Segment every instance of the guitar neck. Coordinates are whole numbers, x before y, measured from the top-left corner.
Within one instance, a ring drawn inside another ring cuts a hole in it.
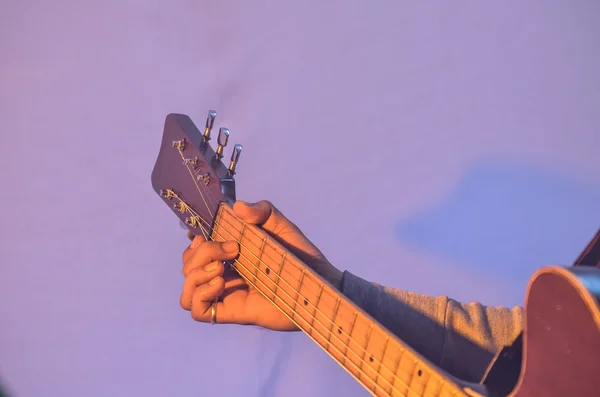
[[[375,396],[466,396],[461,388],[345,297],[339,291],[318,275],[263,230],[253,225],[246,224],[237,218],[228,204],[222,203],[219,207],[211,235],[215,241],[237,240],[240,246],[240,254],[234,266],[237,272],[278,308],[307,335],[368,390]]]

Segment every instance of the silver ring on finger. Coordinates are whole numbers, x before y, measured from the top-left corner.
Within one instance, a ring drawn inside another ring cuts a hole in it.
[[[217,323],[216,319],[216,315],[217,299],[215,299],[212,304],[211,307],[211,324],[214,325]]]

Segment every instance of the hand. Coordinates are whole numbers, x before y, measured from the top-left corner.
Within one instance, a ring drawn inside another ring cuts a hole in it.
[[[239,255],[239,244],[234,241],[223,242],[207,241],[202,236],[196,236],[189,247],[183,252],[183,273],[185,277],[180,303],[185,310],[189,310],[196,321],[211,322],[211,306],[216,298],[220,298],[216,308],[216,322],[221,323],[229,323],[261,326],[272,330],[287,331],[298,330],[294,324],[258,291],[248,284],[234,271],[224,266],[223,261],[232,260]],[[339,289],[343,273],[333,266],[324,256],[304,235],[299,228],[287,219],[270,203],[266,201],[250,204],[238,201],[233,206],[234,214],[243,221],[260,226],[311,268]]]

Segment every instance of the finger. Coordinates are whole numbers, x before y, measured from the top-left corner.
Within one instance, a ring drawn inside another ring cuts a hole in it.
[[[199,268],[192,271],[187,275],[183,285],[182,292],[180,299],[180,304],[183,309],[188,310],[192,310],[192,299],[197,290],[210,295],[207,299],[210,299],[213,293],[218,291],[215,285],[220,283],[224,285],[224,281],[222,277],[224,269],[223,263],[218,262],[213,262],[203,268]],[[220,295],[216,295],[213,299]]]
[[[182,257],[182,262],[185,264],[189,259],[192,255],[195,249],[199,247],[202,243],[206,241],[206,239],[202,236],[196,236],[192,241],[190,245],[184,250]]]
[[[223,277],[216,277],[207,284],[203,285],[195,290],[193,294],[191,308],[190,312],[193,319],[200,322],[211,322],[211,306],[215,301],[223,292],[225,284]],[[225,308],[224,304],[221,302],[217,302],[217,322],[224,322]]]
[[[192,232],[188,230],[187,235],[188,239],[191,241],[193,241],[195,237],[195,236]]]
[[[239,246],[237,242],[233,241],[222,242],[210,241],[205,241],[198,246],[193,252],[192,254],[184,264],[183,270],[183,274],[187,276],[190,271],[199,267],[203,267],[214,261],[223,261],[233,259],[239,254]]]

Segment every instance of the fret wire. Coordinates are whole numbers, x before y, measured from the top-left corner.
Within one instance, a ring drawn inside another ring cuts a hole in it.
[[[344,360],[343,362],[344,366],[348,357],[347,356],[348,351],[350,348],[350,343],[352,340],[352,332],[356,322],[357,321],[358,311],[355,311],[352,323],[348,332],[348,343],[346,344],[346,348],[344,352]]]
[[[318,305],[320,301],[322,294],[323,293],[325,284],[323,283],[321,283],[321,285],[320,290],[314,305],[315,307],[315,315],[317,310],[318,309]]]
[[[301,295],[300,294],[300,290],[303,280],[304,277],[306,273],[306,269],[304,267],[302,270],[302,273],[299,280],[298,286],[296,290],[296,298],[295,296],[294,302],[293,315],[295,315],[297,311],[298,299]]]
[[[319,302],[324,289],[324,285],[322,282],[321,285],[320,290],[314,305],[315,306],[315,310],[310,323],[310,327],[311,327],[310,331],[310,335],[312,335],[312,331],[314,322],[315,321]]]
[[[331,338],[331,337],[334,331],[335,321],[337,313],[338,312],[341,300],[341,296],[336,302],[335,308],[332,316],[331,323],[331,327],[329,331],[330,331],[327,339],[328,343],[327,348],[328,350]]]
[[[418,361],[414,359],[413,359],[415,366],[412,371],[410,375],[410,380],[406,383],[409,385],[413,384],[413,380],[414,380],[416,366],[418,365]]]
[[[257,277],[261,261],[266,267],[266,265],[262,260],[262,258],[267,241],[267,237],[264,237],[262,241],[258,257],[257,258],[258,262],[255,267],[256,268],[255,277]]]
[[[365,361],[364,359],[366,355],[370,334],[372,330],[373,324],[371,324],[371,329],[370,327],[369,333],[367,337],[367,344],[363,349],[363,354],[361,358],[361,362],[360,363],[359,368],[361,372],[359,373],[360,377],[359,378],[363,376],[361,375],[365,373],[365,371],[363,369],[363,365]],[[362,345],[359,343],[356,344],[360,345],[358,346],[362,348]]]
[[[246,226],[246,224],[244,221],[240,230],[239,244],[240,246],[240,252],[241,254],[241,250],[244,246],[242,242],[242,238],[243,238]],[[255,275],[254,277],[255,281],[255,283],[257,279]],[[230,223],[229,222],[230,226],[234,226]],[[246,250],[247,248],[249,252],[249,250],[247,247]],[[232,234],[230,233],[229,233],[230,235]]]
[[[393,375],[392,382],[392,386],[395,385],[396,381],[399,376],[398,373],[403,356],[405,353],[405,349],[402,347],[401,346],[400,355],[397,361],[394,372],[392,373]]]
[[[366,338],[366,344],[364,348],[362,360],[361,365],[361,369],[362,371],[362,367],[365,362],[365,358],[368,352],[368,348],[370,340],[371,335],[374,327],[374,323],[371,323],[371,327],[370,325],[369,331]]]
[[[284,265],[286,260],[287,254],[285,251],[282,255],[282,259],[281,264],[279,270],[279,277],[276,278],[275,283],[275,287],[273,291],[274,295],[274,297],[277,296],[279,280],[282,278],[283,270]]]
[[[381,369],[383,365],[383,361],[385,357],[385,354],[389,344],[390,338],[389,334],[386,339],[381,357],[381,358],[379,361],[379,365],[378,369],[376,373],[375,384],[376,385],[378,384],[378,380],[380,375]]]

